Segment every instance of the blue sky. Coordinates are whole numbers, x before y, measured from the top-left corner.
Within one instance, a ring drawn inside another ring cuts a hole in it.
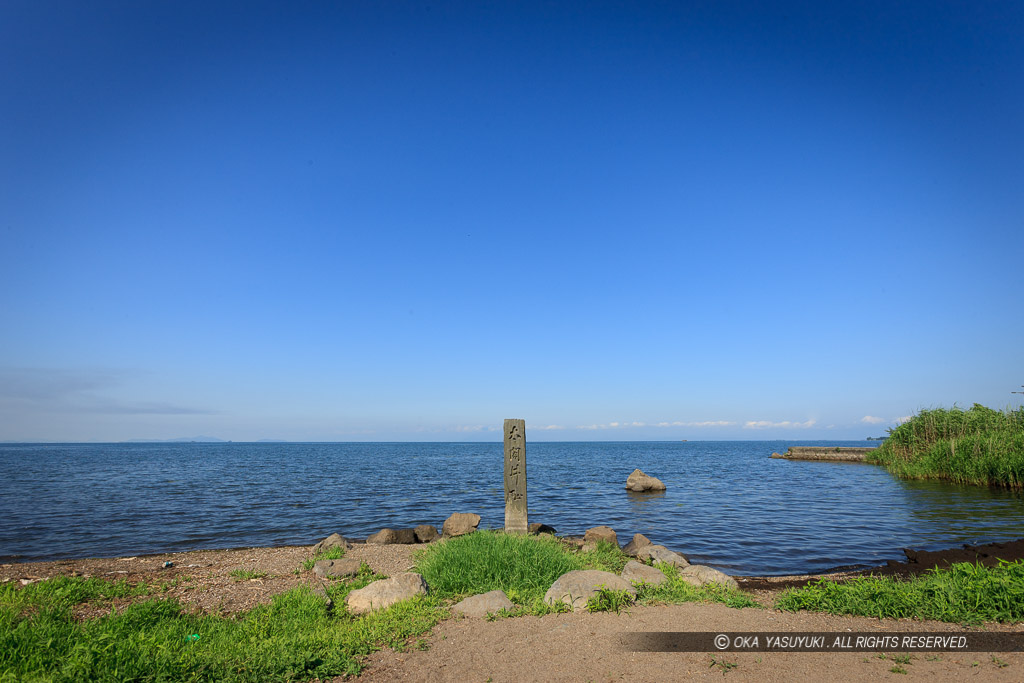
[[[526,418],[530,439],[840,439],[876,436],[922,407],[1019,404],[1024,362],[1024,4],[1006,3],[528,3],[76,3],[8,0],[0,15],[0,440],[113,440],[211,435],[232,440],[497,440],[503,417]]]

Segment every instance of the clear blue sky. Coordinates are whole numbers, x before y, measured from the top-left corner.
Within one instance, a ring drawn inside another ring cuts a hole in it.
[[[210,435],[232,440],[497,440],[503,417],[525,417],[530,439],[835,439],[873,437],[924,406],[1018,406],[1024,371],[1024,8],[1022,2],[684,3],[383,2],[257,3],[6,0],[0,14],[0,440],[113,440]]]

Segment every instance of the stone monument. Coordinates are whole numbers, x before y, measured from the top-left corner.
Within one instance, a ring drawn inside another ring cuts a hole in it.
[[[528,532],[527,511],[527,486],[525,444],[525,421],[521,419],[504,419],[504,475],[505,497],[505,532],[524,533]]]

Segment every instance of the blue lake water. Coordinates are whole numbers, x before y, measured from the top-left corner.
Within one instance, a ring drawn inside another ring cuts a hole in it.
[[[485,528],[503,525],[502,444],[493,443],[153,444],[0,444],[0,562],[115,556],[209,548],[311,544],[333,532],[361,539],[383,527],[438,526],[453,512],[477,512]],[[895,479],[880,467],[861,464],[785,461],[768,457],[793,445],[866,445],[862,442],[696,442],[527,443],[529,519],[554,526],[560,534],[580,534],[591,525],[613,526],[623,543],[637,531],[700,562],[737,575],[773,575],[822,571],[842,566],[872,566],[903,557],[901,548],[933,549],[1024,537],[1024,498],[1017,492]],[[634,494],[624,490],[625,479],[636,466],[666,482],[663,494]]]

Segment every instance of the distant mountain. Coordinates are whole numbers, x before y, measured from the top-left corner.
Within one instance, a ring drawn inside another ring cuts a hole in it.
[[[135,439],[127,440],[126,443],[187,443],[191,442],[204,443],[227,443],[227,441],[219,438],[207,436],[196,436],[194,437],[187,437],[168,439]]]

